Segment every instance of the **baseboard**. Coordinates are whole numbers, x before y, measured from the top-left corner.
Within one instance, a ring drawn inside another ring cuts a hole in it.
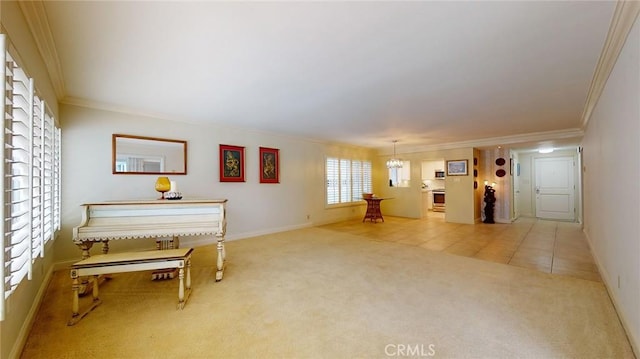
[[[303,224],[281,227],[260,231],[248,232],[225,236],[225,241],[230,241],[247,238],[270,234],[306,228],[312,227],[318,225],[317,223],[308,222]],[[215,237],[209,236],[195,236],[191,237],[180,237],[180,246],[183,247],[187,246],[192,247],[199,247],[214,244],[215,242]],[[72,264],[76,263],[79,259],[74,259],[70,260],[55,263],[53,267],[53,271],[63,270],[67,270]]]
[[[640,342],[638,337],[630,329],[631,327],[625,318],[619,314],[621,314],[619,302],[615,291],[611,290],[612,286],[609,282],[609,276],[599,257],[597,255],[592,249],[593,247],[593,243],[588,233],[582,229],[588,242],[591,254],[594,259],[597,268],[606,290],[613,305],[619,320],[622,325],[636,358],[640,358]]]
[[[271,228],[264,230],[249,232],[240,233],[230,236],[226,236],[226,240],[234,240],[247,238],[276,233],[283,232],[300,229],[313,227],[315,225],[310,222],[306,223],[288,226],[279,227],[275,228]]]
[[[317,224],[309,222],[309,223],[275,228],[271,228],[266,230],[257,231],[240,233],[232,235],[225,235],[225,241],[230,241],[254,237],[258,236],[271,234],[306,228],[312,227]],[[181,246],[187,246],[196,247],[208,245],[215,243],[215,240],[212,242],[211,238],[195,237],[191,238],[187,237],[181,237],[180,242]]]
[[[30,309],[25,319],[12,349],[9,354],[9,358],[20,358],[23,349],[34,322],[39,309],[54,272],[54,266],[52,265],[45,276],[42,282]]]

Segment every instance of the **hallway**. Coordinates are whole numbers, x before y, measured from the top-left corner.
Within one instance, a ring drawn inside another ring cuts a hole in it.
[[[431,213],[427,218],[415,219],[395,217],[385,217],[385,222],[372,223],[368,221],[364,223],[359,219],[326,225],[321,227],[360,235],[374,240],[396,242],[401,244],[415,246],[434,251],[440,251],[456,255],[469,257],[537,270],[542,272],[601,282],[601,279],[580,224],[574,223],[539,220],[535,218],[521,218],[510,224],[481,224],[471,225],[444,222],[444,213]]]

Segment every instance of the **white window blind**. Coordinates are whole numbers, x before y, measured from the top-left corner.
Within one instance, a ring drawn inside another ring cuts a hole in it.
[[[2,233],[0,265],[0,276],[3,280],[0,299],[0,320],[4,319],[6,310],[5,301],[22,281],[32,277],[33,264],[36,258],[44,256],[45,243],[53,238],[60,225],[60,130],[56,128],[54,118],[46,111],[46,104],[35,93],[34,82],[14,60],[6,50],[6,37],[0,33],[0,58],[2,62],[2,81],[0,85],[4,96],[0,112],[4,129],[2,136],[3,146],[1,173],[3,179],[2,186],[2,199],[0,228]]]
[[[33,109],[32,102],[33,83],[19,67],[18,68],[9,56],[8,67],[11,82],[9,102],[10,107],[4,122],[4,165],[5,169],[3,190],[5,211],[3,235],[5,244],[4,248],[5,256],[5,295],[10,294],[22,279],[31,275],[31,220],[30,216],[31,202],[31,196],[29,183],[31,162],[30,155],[30,120]]]
[[[32,221],[31,232],[33,244],[32,247],[32,257],[35,258],[42,254],[44,245],[44,241],[42,229],[43,212],[41,207],[43,202],[42,168],[43,140],[41,136],[44,119],[44,107],[37,95],[34,99],[33,108],[34,108],[32,126],[31,137],[33,153],[31,170],[32,196]]]
[[[363,188],[362,193],[371,193],[373,192],[372,183],[372,166],[371,162],[367,161],[363,162],[362,163],[362,176]]]
[[[326,190],[327,204],[330,205],[361,201],[363,192],[371,193],[372,189],[371,162],[367,161],[334,158],[328,157],[326,160],[326,180],[327,186]]]
[[[351,167],[352,179],[352,193],[356,196],[363,193],[362,162],[355,160],[351,162],[352,169]]]
[[[327,193],[327,204],[336,204],[340,202],[339,179],[339,159],[335,158],[326,158],[326,171]]]
[[[351,202],[352,198],[351,197],[351,171],[350,160],[340,159],[340,202],[342,203]]]
[[[52,186],[53,192],[53,228],[54,232],[60,230],[61,224],[61,152],[61,129],[56,126],[53,118],[50,119],[54,129],[53,138],[54,136],[53,144],[54,148],[53,155],[53,182]]]

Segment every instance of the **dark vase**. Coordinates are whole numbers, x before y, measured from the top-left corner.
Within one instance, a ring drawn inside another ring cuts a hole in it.
[[[485,191],[484,195],[485,209],[484,207],[485,218],[484,223],[495,223],[494,218],[494,208],[496,199],[495,196],[495,191],[490,185],[485,185]]]

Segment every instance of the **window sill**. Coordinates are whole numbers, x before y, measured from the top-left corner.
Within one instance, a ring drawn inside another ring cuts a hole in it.
[[[325,209],[329,209],[340,208],[350,207],[361,206],[366,205],[366,203],[363,199],[362,201],[349,202],[345,203],[333,204],[327,204],[325,205]]]

